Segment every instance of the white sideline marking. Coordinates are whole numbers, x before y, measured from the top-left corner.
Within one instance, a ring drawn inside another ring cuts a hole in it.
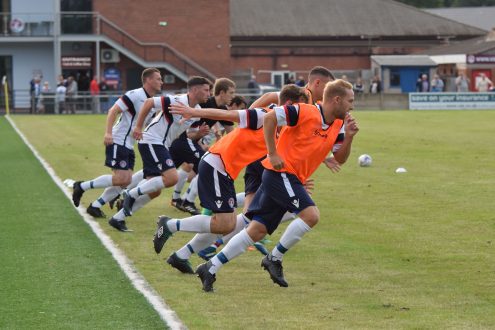
[[[139,272],[133,267],[132,263],[126,256],[104,232],[98,222],[94,221],[92,217],[88,215],[84,207],[80,206],[76,209],[83,219],[90,227],[105,247],[112,255],[135,288],[144,295],[147,300],[158,313],[162,320],[172,329],[188,329],[180,320],[177,315],[164,301],[161,297],[151,286]],[[72,204],[72,195],[68,187],[65,186],[60,178],[56,174],[53,168],[42,157],[34,147],[30,143],[21,131],[17,127],[10,117],[7,114],[5,117],[9,122],[16,132],[21,138],[41,164],[55,183],[63,192]]]

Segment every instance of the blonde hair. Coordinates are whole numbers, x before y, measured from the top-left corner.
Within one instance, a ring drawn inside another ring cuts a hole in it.
[[[326,84],[324,89],[323,96],[323,100],[332,98],[336,96],[345,97],[347,94],[347,90],[352,90],[353,88],[352,84],[342,79],[336,79],[338,80],[331,81]]]

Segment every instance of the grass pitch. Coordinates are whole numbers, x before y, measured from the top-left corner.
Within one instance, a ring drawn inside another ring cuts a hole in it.
[[[192,235],[178,233],[168,242],[160,256],[155,255],[151,243],[157,214],[184,216],[169,206],[171,190],[165,190],[161,196],[129,219],[128,225],[134,233],[120,233],[107,226],[107,232],[134,262],[136,266],[190,329],[235,329],[258,328],[283,329],[413,329],[465,328],[487,329],[495,327],[495,220],[493,202],[495,179],[493,168],[495,161],[495,111],[358,112],[354,112],[361,129],[355,140],[351,157],[339,174],[333,174],[323,167],[317,171],[314,198],[321,211],[321,221],[284,259],[284,270],[290,288],[281,288],[273,284],[266,273],[259,268],[261,256],[252,250],[224,267],[217,276],[215,294],[202,293],[198,278],[180,274],[164,263],[168,254],[183,245]],[[105,117],[89,116],[15,116],[15,122],[62,178],[89,179],[108,172],[103,166],[104,157],[103,138]],[[77,217],[68,200],[53,187],[53,193],[35,192],[40,198],[63,205],[63,215],[53,220],[59,223],[71,217],[70,229],[90,232]],[[91,235],[84,235],[80,240],[93,242],[92,257],[86,262],[96,269],[114,264]],[[30,211],[30,205],[17,204],[10,214],[17,222],[32,216],[38,228],[49,231],[59,227],[46,224]],[[3,248],[4,258],[13,258],[27,243],[42,242],[49,247],[54,241],[39,239],[14,241],[9,253]],[[359,168],[357,158],[362,152],[374,157],[371,168]],[[42,301],[45,294],[55,294],[54,286],[35,290],[35,301]],[[75,309],[83,310],[94,290],[89,286],[87,295],[81,296]],[[133,318],[132,314],[116,313],[103,320],[110,325],[118,318]],[[88,205],[101,191],[92,191],[84,195],[82,203]],[[271,249],[287,225],[282,225],[271,238]],[[84,259],[85,252],[74,248],[71,257]],[[406,167],[408,173],[395,174],[396,167]],[[11,173],[13,182],[26,171]],[[1,184],[2,197],[9,194],[6,185]],[[40,265],[40,275],[49,272],[49,267]],[[68,285],[64,292],[71,292],[73,287],[60,280],[60,286]],[[63,262],[63,256],[54,255],[53,263]],[[120,291],[124,294],[132,289],[124,283]],[[16,295],[10,292],[8,301],[15,301]],[[196,265],[201,261],[195,257],[191,261]],[[22,193],[14,199],[22,202]],[[240,179],[236,187],[244,187]],[[105,207],[108,217],[112,213]]]

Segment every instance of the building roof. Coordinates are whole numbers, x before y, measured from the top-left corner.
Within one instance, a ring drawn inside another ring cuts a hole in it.
[[[422,10],[391,0],[245,0],[230,0],[231,37],[262,37],[266,38],[281,37],[299,38],[304,37],[322,38],[355,37],[365,39],[374,36],[379,37],[401,37],[452,36],[473,37],[485,34],[483,30],[431,14]]]
[[[492,32],[485,36],[457,42],[453,42],[447,45],[443,45],[431,48],[418,53],[418,54],[437,55],[469,54],[480,54],[484,53],[493,49],[492,53],[495,52],[495,33]]]
[[[472,26],[488,31],[492,30],[495,26],[495,5],[490,7],[472,7],[450,8],[444,8],[426,9],[427,12]]]
[[[371,60],[382,66],[436,66],[437,64],[427,55],[375,55],[371,56]]]

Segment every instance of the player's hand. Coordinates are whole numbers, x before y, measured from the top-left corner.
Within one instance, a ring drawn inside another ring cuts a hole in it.
[[[304,184],[305,189],[309,195],[312,195],[313,191],[315,186],[314,179],[308,178]]]
[[[141,140],[142,138],[142,134],[143,136],[142,130],[140,128],[136,127],[133,131],[133,136],[135,140]]]
[[[357,134],[359,130],[357,123],[350,113],[347,113],[345,119],[344,118],[345,126],[345,134],[351,137]]]
[[[334,173],[335,173],[339,172],[341,168],[341,164],[332,156],[333,157],[326,158],[324,161],[325,165]]]
[[[209,134],[210,132],[210,127],[205,123],[203,123],[199,128],[199,129],[198,133],[200,138],[201,138]]]
[[[178,114],[182,116],[184,120],[185,119],[188,119],[193,117],[194,116],[194,112],[195,110],[187,106],[180,102],[178,104],[174,104],[170,105],[170,113],[174,114]]]
[[[279,170],[283,169],[284,165],[284,162],[282,158],[276,153],[269,155],[267,156],[271,164],[274,168],[275,170]]]
[[[113,143],[113,138],[112,133],[105,133],[104,138],[104,145],[107,146],[112,145]]]

